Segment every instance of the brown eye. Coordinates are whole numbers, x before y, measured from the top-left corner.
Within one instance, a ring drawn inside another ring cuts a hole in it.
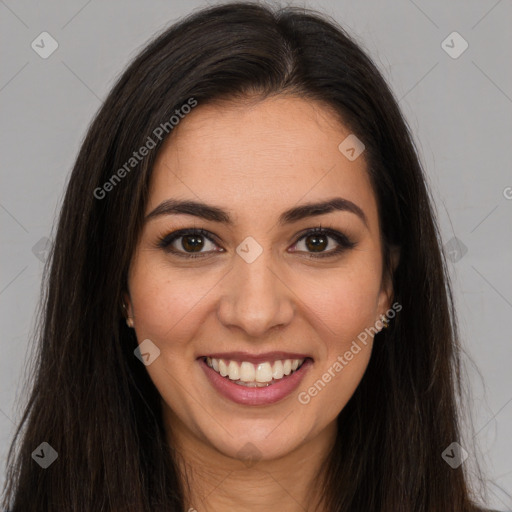
[[[328,236],[321,234],[322,235],[312,234],[314,235],[309,235],[305,238],[306,242],[306,247],[314,252],[319,252],[324,251],[328,244]]]
[[[224,252],[213,241],[213,237],[207,231],[199,229],[186,229],[174,232],[167,235],[158,242],[158,246],[168,252],[185,257],[199,257],[206,256],[210,253],[215,252]],[[211,247],[207,247],[209,243]]]
[[[202,240],[202,236],[192,235],[186,235],[181,237],[182,241],[181,243],[183,248],[187,251],[194,252],[199,252],[204,245],[204,240]]]
[[[348,249],[355,247],[356,243],[351,241],[347,236],[342,233],[331,229],[327,229],[319,227],[308,231],[296,242],[293,252],[305,252],[309,257],[316,258],[335,256]],[[304,249],[298,247],[303,243]]]

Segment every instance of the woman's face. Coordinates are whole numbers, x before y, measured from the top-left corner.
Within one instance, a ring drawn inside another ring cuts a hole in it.
[[[149,375],[162,397],[166,422],[175,430],[225,455],[240,458],[249,445],[261,460],[281,457],[333,430],[336,418],[358,386],[370,359],[373,329],[390,305],[390,281],[384,278],[377,206],[367,172],[364,152],[354,159],[361,148],[350,139],[337,148],[350,134],[321,104],[294,97],[279,96],[258,102],[198,105],[176,128],[159,153],[152,177],[145,224],[129,270],[128,314],[132,319]],[[306,206],[335,200],[335,207],[314,209]],[[173,238],[171,234],[182,229],[203,229]],[[181,202],[194,202],[202,206],[176,206]],[[326,233],[308,232],[319,227],[329,229]]]

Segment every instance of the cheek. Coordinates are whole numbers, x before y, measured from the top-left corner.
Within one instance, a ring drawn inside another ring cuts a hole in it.
[[[323,277],[304,281],[301,286],[301,296],[306,306],[318,316],[324,333],[331,342],[341,344],[356,336],[364,329],[375,324],[378,316],[378,304],[380,292],[380,268],[377,262],[368,260],[346,269],[334,269]]]
[[[298,397],[301,404],[310,403],[319,416],[323,416],[322,411],[329,411],[329,419],[334,418],[350,399],[362,378],[367,367],[371,354],[375,324],[378,317],[378,303],[380,291],[381,271],[379,259],[372,256],[373,252],[360,254],[360,258],[352,260],[352,265],[328,271],[322,279],[311,279],[302,283],[300,293],[304,300],[304,311],[309,311],[319,345],[318,358],[315,372],[311,374],[300,390],[303,394]]]
[[[189,272],[185,269],[177,270],[159,262],[145,260],[141,258],[130,276],[130,293],[135,319],[135,330],[139,344],[146,339],[150,339],[160,350],[158,358],[145,369],[166,403],[172,405],[173,409],[181,411],[188,403],[187,397],[191,391],[184,389],[183,384],[196,370],[193,341],[202,325],[199,316],[204,316],[205,297],[215,281],[210,282],[208,275]]]
[[[337,278],[332,278],[327,281],[322,293],[318,287],[305,306],[314,311],[318,319],[315,326],[319,347],[315,371],[305,380],[297,395],[298,402],[304,406],[309,415],[318,418],[319,423],[325,424],[333,420],[346,405],[356,390],[366,370],[371,355],[374,333],[371,329],[375,324],[377,312],[377,302],[379,287],[375,278],[355,272],[349,275],[340,273]]]
[[[204,300],[216,281],[214,273],[202,273],[194,272],[189,269],[173,269],[167,265],[147,259],[140,259],[130,277],[130,294],[134,312],[137,335],[160,340],[164,340],[169,337],[173,339],[173,344],[179,345],[182,338],[186,336],[187,331],[193,332],[197,325],[193,318],[201,311]]]

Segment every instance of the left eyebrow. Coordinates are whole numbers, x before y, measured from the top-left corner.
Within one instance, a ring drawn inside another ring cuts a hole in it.
[[[189,200],[166,199],[146,216],[145,221],[164,215],[181,214],[190,215],[216,222],[227,224],[233,226],[233,221],[228,212],[216,206]],[[283,212],[279,217],[278,224],[281,225],[293,223],[303,219],[315,216],[322,215],[335,211],[343,211],[350,212],[358,216],[368,228],[368,223],[367,218],[363,210],[357,205],[351,201],[340,197],[336,197],[325,201],[314,203],[309,203],[297,206]]]
[[[278,223],[281,225],[295,222],[302,219],[314,216],[326,214],[337,210],[350,212],[358,216],[368,228],[368,223],[367,218],[363,210],[357,205],[351,201],[340,197],[336,197],[329,200],[317,203],[309,203],[292,208],[284,212],[279,218]]]

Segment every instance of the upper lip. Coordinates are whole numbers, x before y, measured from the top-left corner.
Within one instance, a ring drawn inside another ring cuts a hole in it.
[[[241,362],[245,361],[255,364],[270,361],[292,359],[301,359],[312,358],[306,354],[288,352],[276,351],[257,354],[253,354],[246,352],[236,351],[238,352],[209,353],[201,356],[199,358],[209,357],[217,359],[231,360]]]

